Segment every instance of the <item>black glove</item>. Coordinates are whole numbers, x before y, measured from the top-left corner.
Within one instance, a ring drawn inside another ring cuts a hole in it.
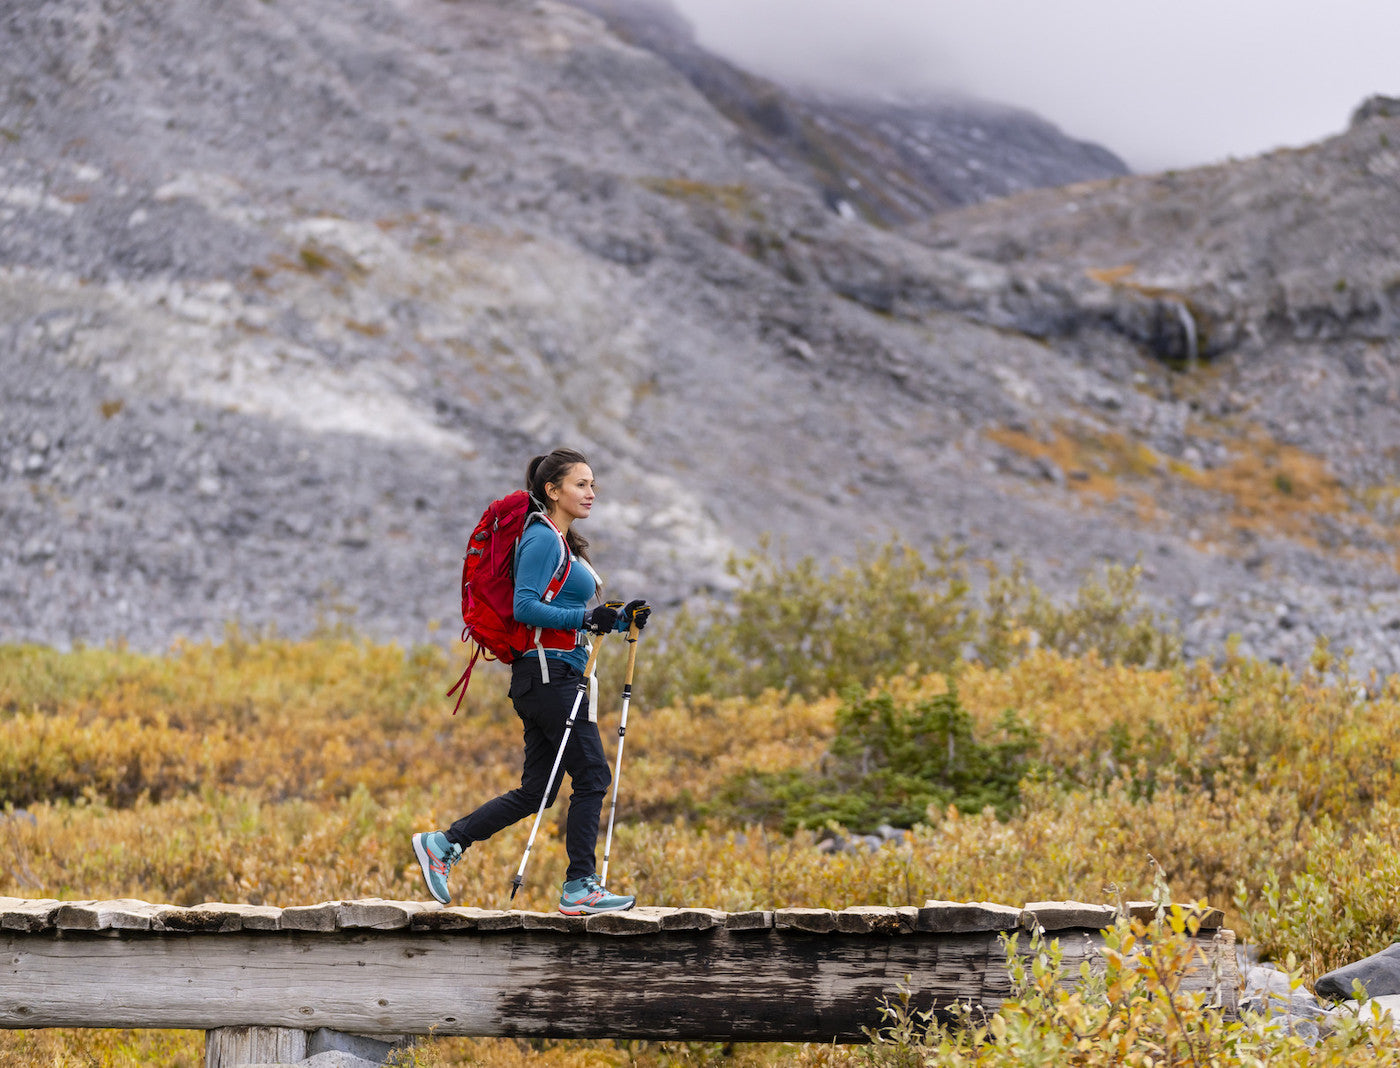
[[[629,628],[634,624],[639,632],[645,627],[652,608],[641,598],[628,602],[623,610],[622,615]]]
[[[606,634],[614,630],[622,607],[622,602],[608,602],[595,607],[586,613],[583,622],[583,628],[594,634]]]

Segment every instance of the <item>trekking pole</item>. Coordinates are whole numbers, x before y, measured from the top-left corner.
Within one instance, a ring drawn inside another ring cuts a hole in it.
[[[622,695],[621,714],[618,731],[619,740],[613,782],[611,804],[603,857],[600,881],[602,885],[606,886],[612,836],[620,783],[620,775],[628,711],[630,703],[639,629],[634,620],[627,632],[626,639],[629,645],[626,672]]]
[[[548,782],[533,824],[518,871],[514,877],[510,894],[512,901],[523,882],[524,873],[537,832],[545,810],[548,806],[553,786],[561,764],[567,743],[592,675],[602,639],[600,634],[593,643],[584,674],[580,679],[572,708],[565,727]]]

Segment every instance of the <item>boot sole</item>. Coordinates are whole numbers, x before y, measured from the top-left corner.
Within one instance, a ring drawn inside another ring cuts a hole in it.
[[[582,906],[571,908],[566,908],[561,905],[557,910],[564,916],[582,916],[627,911],[635,907],[635,900],[625,905],[601,908],[589,906]]]

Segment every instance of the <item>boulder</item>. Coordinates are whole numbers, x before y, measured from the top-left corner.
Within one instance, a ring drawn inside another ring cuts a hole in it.
[[[1319,996],[1337,999],[1347,999],[1353,997],[1353,983],[1359,981],[1369,997],[1400,994],[1400,944],[1393,944],[1385,949],[1361,960],[1324,974],[1316,981],[1315,988]]]

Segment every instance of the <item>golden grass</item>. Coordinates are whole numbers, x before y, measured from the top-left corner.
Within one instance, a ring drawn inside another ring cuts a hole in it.
[[[1067,491],[1104,502],[1130,501],[1143,524],[1161,524],[1173,521],[1159,504],[1168,494],[1194,490],[1215,505],[1193,505],[1191,523],[1207,537],[1229,543],[1239,536],[1285,538],[1306,546],[1345,552],[1355,552],[1337,532],[1349,529],[1364,533],[1367,543],[1384,542],[1400,548],[1400,537],[1393,524],[1381,524],[1370,514],[1388,500],[1384,488],[1352,493],[1336,476],[1325,459],[1275,439],[1252,424],[1229,430],[1196,426],[1192,432],[1199,439],[1224,443],[1229,457],[1224,463],[1205,468],[1166,456],[1118,433],[1061,425],[1039,436],[1002,427],[988,429],[985,437],[1023,456],[1052,462],[1065,474]]]
[[[640,183],[646,188],[670,198],[720,208],[734,215],[755,215],[757,210],[754,203],[752,191],[743,183],[719,184],[684,178],[643,178]]]
[[[1144,483],[1160,472],[1164,465],[1163,458],[1151,449],[1114,432],[1087,432],[1066,427],[1056,428],[1042,438],[1019,430],[997,427],[985,432],[989,439],[1021,455],[1053,462],[1066,475],[1066,486],[1074,492],[1107,500],[1127,497],[1138,502],[1145,510],[1150,508],[1150,495]]]
[[[1318,542],[1320,524],[1334,518],[1362,525],[1369,520],[1356,509],[1352,495],[1342,486],[1324,459],[1271,438],[1261,429],[1252,427],[1227,441],[1231,459],[1216,468],[1200,469],[1178,462],[1171,464],[1172,473],[1189,484],[1231,501],[1224,520],[1233,530],[1284,537],[1315,547]]]

